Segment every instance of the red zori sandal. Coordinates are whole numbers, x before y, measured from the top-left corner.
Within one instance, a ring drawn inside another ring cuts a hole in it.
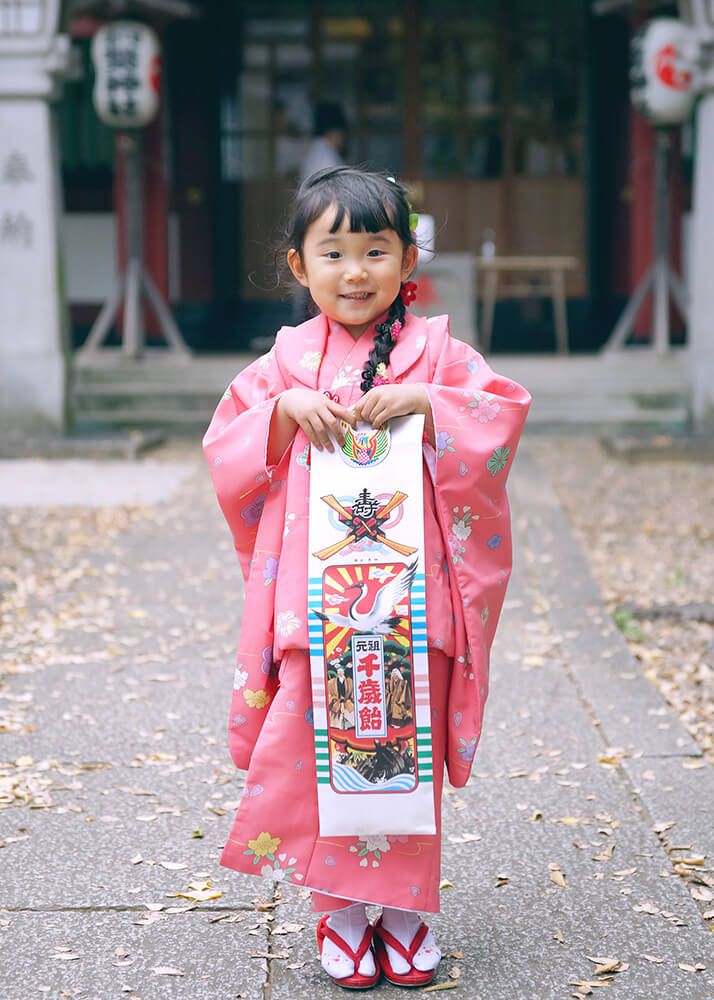
[[[368,976],[359,973],[358,971],[361,960],[372,945],[374,926],[368,923],[359,946],[356,951],[352,950],[344,939],[327,924],[329,913],[320,919],[316,929],[318,945],[321,955],[325,938],[329,939],[354,962],[354,974],[344,978],[329,977],[339,986],[348,989],[366,989],[375,986],[380,978],[380,967],[379,962],[375,961],[376,970],[374,975]]]
[[[429,930],[428,926],[422,921],[408,949],[382,926],[381,915],[374,925],[375,949],[379,965],[386,979],[392,984],[410,987],[422,987],[432,982],[435,977],[436,969],[425,971],[417,970],[413,965],[413,958],[421,946]],[[385,944],[389,945],[408,962],[411,967],[409,972],[404,974],[396,973],[391,966]]]

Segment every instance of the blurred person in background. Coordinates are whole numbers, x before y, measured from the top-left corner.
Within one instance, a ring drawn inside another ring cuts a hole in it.
[[[300,184],[313,174],[325,168],[339,166],[344,163],[342,156],[345,148],[347,135],[347,121],[342,108],[338,103],[330,101],[320,101],[315,105],[314,116],[313,138],[308,147],[300,167]],[[295,325],[305,322],[314,314],[310,309],[311,299],[308,289],[298,285],[293,294],[292,320]]]
[[[314,117],[313,139],[308,147],[300,169],[300,184],[315,172],[322,169],[341,165],[345,162],[343,158],[347,134],[347,121],[341,106],[337,102],[321,101],[315,106]]]

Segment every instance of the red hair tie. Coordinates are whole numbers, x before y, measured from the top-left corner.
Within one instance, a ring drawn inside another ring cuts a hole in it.
[[[403,283],[400,292],[400,296],[405,306],[408,306],[411,302],[415,300],[417,293],[417,283],[413,281],[408,281]]]

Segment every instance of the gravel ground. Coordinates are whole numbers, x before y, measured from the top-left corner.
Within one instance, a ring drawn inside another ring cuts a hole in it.
[[[650,459],[612,458],[595,438],[552,437],[529,439],[529,446],[552,480],[555,489],[586,552],[606,604],[648,677],[661,691],[710,761],[714,762],[714,464],[691,455],[685,458],[657,455]]]

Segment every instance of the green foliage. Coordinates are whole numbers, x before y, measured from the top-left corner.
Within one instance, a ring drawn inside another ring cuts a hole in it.
[[[622,608],[616,608],[612,616],[615,624],[620,630],[625,638],[629,641],[639,642],[643,641],[645,637],[639,624],[632,613]]]

